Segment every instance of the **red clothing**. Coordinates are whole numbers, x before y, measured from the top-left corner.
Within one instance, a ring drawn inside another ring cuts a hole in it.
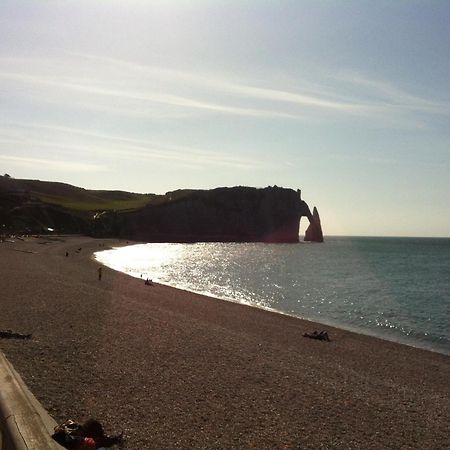
[[[96,449],[96,445],[95,440],[89,437],[87,437],[83,439],[83,440],[80,447],[80,450],[87,450]]]

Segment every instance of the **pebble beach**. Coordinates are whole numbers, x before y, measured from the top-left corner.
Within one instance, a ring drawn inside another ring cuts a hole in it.
[[[75,236],[51,236],[8,240],[0,244],[0,329],[33,335],[31,339],[0,339],[0,348],[44,407],[57,422],[70,418],[81,422],[91,416],[100,420],[109,434],[124,431],[127,450],[201,449],[447,449],[450,441],[450,356],[350,332],[247,306],[211,298],[157,284],[148,287],[143,281],[103,267],[101,281],[98,275],[99,263],[92,258],[94,252],[128,242]],[[326,329],[331,342],[304,338],[303,333]]]

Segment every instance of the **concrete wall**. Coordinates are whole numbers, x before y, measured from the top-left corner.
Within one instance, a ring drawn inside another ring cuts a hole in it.
[[[28,389],[20,377],[5,357],[0,351],[0,450],[60,450],[63,448],[51,439],[51,434],[56,423],[49,415],[42,406]]]

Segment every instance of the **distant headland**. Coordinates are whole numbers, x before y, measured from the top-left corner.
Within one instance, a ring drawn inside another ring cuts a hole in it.
[[[140,194],[122,191],[88,190],[63,183],[13,178],[7,175],[0,177],[0,221],[1,233],[31,234],[36,233],[76,233],[99,237],[110,237],[151,242],[259,242],[294,243],[299,241],[299,229],[301,217],[306,217],[309,222],[304,241],[323,242],[323,235],[318,211],[315,206],[312,213],[306,202],[301,199],[301,191],[274,186],[265,188],[243,187],[217,188],[209,190],[176,190],[163,195],[151,194]]]

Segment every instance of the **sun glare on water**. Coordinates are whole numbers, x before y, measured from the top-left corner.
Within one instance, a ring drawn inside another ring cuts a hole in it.
[[[137,278],[150,278],[154,281],[160,281],[160,274],[164,273],[164,268],[179,257],[183,249],[180,245],[163,243],[164,244],[140,244],[124,247],[120,247],[95,253],[95,259],[113,269],[124,272]],[[117,257],[120,253],[120,258]]]

